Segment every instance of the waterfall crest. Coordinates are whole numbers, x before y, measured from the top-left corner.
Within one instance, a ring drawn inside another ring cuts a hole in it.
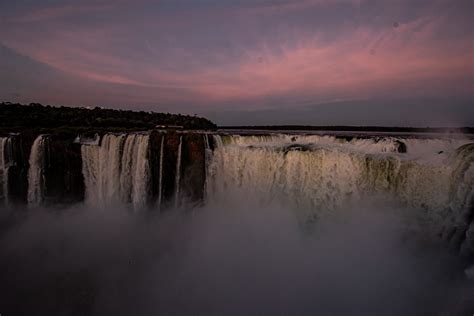
[[[83,163],[83,170],[86,192],[86,202],[93,205],[109,206],[118,203],[131,204],[134,209],[142,209],[147,203],[150,175],[148,157],[149,139],[149,135],[141,134],[118,135],[112,134],[107,134],[102,137],[100,146],[81,145],[81,152]]]
[[[85,184],[85,190],[86,202],[97,205],[109,205],[119,200],[121,164],[121,154],[125,135],[119,135],[107,134],[104,135],[100,146],[84,145],[81,146],[81,152],[83,164],[83,172]]]
[[[29,159],[28,184],[27,200],[30,207],[36,207],[42,204],[44,194],[44,188],[45,184],[44,173],[46,154],[47,144],[47,139],[48,139],[46,135],[39,135],[35,140],[32,146]]]
[[[474,176],[468,172],[473,165],[465,155],[460,154],[456,155],[456,149],[468,142],[464,140],[436,140],[381,138],[353,139],[347,140],[329,136],[303,136],[281,135],[260,136],[214,135],[216,147],[208,173],[212,199],[225,200],[235,192],[257,197],[263,204],[273,201],[293,205],[296,209],[322,212],[338,208],[343,205],[367,197],[381,194],[405,206],[430,210],[430,220],[436,221],[444,217],[448,205],[453,199],[452,187],[460,188],[457,183],[463,182],[465,188],[469,187]],[[467,192],[459,192],[462,197],[456,208],[465,208]],[[455,171],[463,169],[456,181],[451,177]],[[463,167],[456,167],[457,161],[463,161]],[[471,180],[459,180],[459,177],[466,177]]]

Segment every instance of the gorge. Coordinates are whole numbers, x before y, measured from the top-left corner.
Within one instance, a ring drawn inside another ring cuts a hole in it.
[[[381,197],[393,204],[417,210],[414,216],[421,217],[425,225],[435,227],[442,238],[465,255],[472,256],[474,249],[473,199],[474,195],[474,143],[468,139],[394,136],[343,136],[308,134],[239,134],[212,132],[179,132],[154,130],[146,132],[96,134],[88,137],[80,135],[73,139],[54,134],[42,135],[28,139],[17,133],[0,138],[0,172],[2,185],[1,198],[2,208],[10,209],[27,204],[29,208],[80,203],[96,207],[124,206],[132,211],[161,210],[187,205],[193,207],[206,204],[210,201],[224,201],[236,193],[254,197],[263,205],[275,202],[297,210],[297,216],[303,221],[312,221],[333,211],[364,200]]]
[[[292,132],[194,131],[150,130],[139,132],[108,132],[73,135],[69,133],[5,134],[0,137],[0,275],[1,307],[3,311],[27,314],[131,314],[147,315],[151,313],[204,314],[226,313],[313,314],[371,313],[375,310],[384,315],[466,313],[473,307],[471,274],[474,251],[473,191],[474,185],[474,144],[468,136]]]

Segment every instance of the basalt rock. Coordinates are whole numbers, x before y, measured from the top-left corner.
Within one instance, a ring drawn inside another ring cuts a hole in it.
[[[180,184],[183,199],[192,202],[198,202],[203,200],[204,196],[205,172],[205,161],[204,140],[202,135],[196,134],[186,134],[183,139],[183,143],[181,177],[182,180]]]
[[[50,135],[46,154],[44,174],[45,176],[45,182],[44,199],[47,204],[65,204],[78,202],[84,200],[84,181],[82,173],[82,168],[81,149],[79,144],[73,143],[73,139],[69,137],[64,137],[61,135]]]
[[[33,141],[34,141],[35,135],[11,135],[11,155],[8,159],[9,168],[8,169],[6,178],[8,189],[8,198],[10,205],[22,204],[26,203],[28,186],[28,170],[29,166],[28,159]]]

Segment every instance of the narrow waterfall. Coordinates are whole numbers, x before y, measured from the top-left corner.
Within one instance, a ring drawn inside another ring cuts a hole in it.
[[[44,176],[45,158],[45,153],[47,145],[47,135],[39,135],[35,140],[32,146],[30,155],[29,160],[28,183],[28,188],[27,199],[29,207],[37,207],[42,203],[43,199],[44,188],[45,182]]]
[[[159,178],[158,197],[158,202],[157,200],[158,205],[158,209],[161,210],[162,199],[163,189],[163,173],[164,149],[164,145],[165,135],[162,135],[161,139],[160,150],[159,170]]]
[[[9,182],[8,170],[12,161],[12,141],[11,137],[6,137],[4,138],[0,138],[0,201],[4,200],[3,201],[4,206],[8,207],[9,203],[9,185],[8,180]]]
[[[176,166],[175,185],[175,207],[179,207],[180,189],[181,167],[182,146],[182,136],[180,136],[179,140],[179,144],[177,157]]]
[[[208,194],[208,188],[209,184],[208,179],[209,170],[209,166],[211,162],[212,156],[212,150],[210,146],[209,138],[209,134],[204,134],[203,136],[205,148],[204,147],[205,159],[205,176],[206,174],[204,185],[204,198],[206,201]]]
[[[147,205],[148,201],[149,193],[150,173],[150,169],[148,156],[149,144],[149,135],[134,135],[137,139],[136,144],[136,148],[134,151],[134,169],[132,175],[132,194],[131,192],[132,203],[135,210],[143,209]]]
[[[122,202],[128,203],[132,202],[133,172],[136,168],[136,154],[137,144],[138,138],[133,135],[128,135],[125,141],[123,152],[121,159],[121,163],[122,169],[120,175],[120,198]]]
[[[87,145],[82,145],[81,149],[83,164],[83,172],[86,189],[86,202],[91,205],[106,206],[113,205],[117,203],[131,204],[134,209],[141,209],[147,204],[150,178],[148,155],[149,145],[149,135],[141,134],[118,135],[112,134],[107,134],[102,137],[101,146]]]

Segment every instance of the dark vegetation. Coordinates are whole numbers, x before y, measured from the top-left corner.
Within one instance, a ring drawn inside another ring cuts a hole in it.
[[[7,102],[0,103],[0,130],[11,132],[19,132],[28,129],[60,129],[74,133],[94,130],[98,131],[103,130],[111,131],[138,130],[147,130],[155,128],[158,125],[174,125],[181,126],[185,129],[215,129],[216,125],[212,122],[204,118],[192,116],[176,114],[123,110],[105,109],[97,107],[91,109],[76,107],[60,107],[46,106],[36,103],[25,105]]]
[[[474,127],[462,127],[458,128],[444,127],[426,127],[422,128],[408,127],[394,127],[372,126],[322,126],[300,125],[269,125],[265,126],[230,126],[218,127],[222,129],[256,130],[268,130],[273,131],[277,130],[284,131],[343,131],[366,132],[386,132],[409,133],[459,133],[474,134]]]

